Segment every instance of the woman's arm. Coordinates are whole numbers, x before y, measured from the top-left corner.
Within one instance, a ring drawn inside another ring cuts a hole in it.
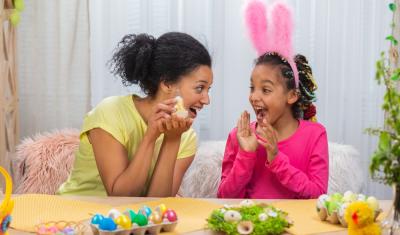
[[[123,145],[115,139],[112,135],[100,128],[96,128],[89,131],[88,137],[92,145],[99,173],[105,188],[109,196],[140,196],[145,184],[151,164],[152,157],[155,144],[155,140],[147,137],[146,135],[140,144],[132,161],[129,163],[127,151]]]
[[[174,190],[174,183],[176,184],[174,177],[176,173],[175,168],[177,161],[176,159],[178,154],[182,134],[189,129],[191,125],[193,120],[189,119],[183,119],[173,115],[171,120],[165,122],[165,124],[167,131],[165,131],[164,138],[159,154],[155,168],[153,173],[151,183],[148,192],[147,196],[156,197],[175,196],[177,191]],[[184,173],[181,172],[180,178],[182,178]],[[180,187],[175,185],[178,189]]]

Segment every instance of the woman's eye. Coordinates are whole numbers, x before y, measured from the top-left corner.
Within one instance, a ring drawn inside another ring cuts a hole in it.
[[[201,93],[203,91],[204,87],[200,86],[201,87],[197,87],[195,88],[196,92]]]

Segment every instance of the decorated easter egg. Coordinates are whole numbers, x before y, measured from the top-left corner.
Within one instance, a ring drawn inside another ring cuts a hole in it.
[[[146,216],[147,218],[152,212],[152,210],[147,206],[143,206],[139,209],[138,213],[140,213]]]
[[[342,201],[351,203],[352,202],[356,201],[357,199],[357,194],[355,194],[351,191],[346,191],[343,196]]]
[[[245,207],[255,206],[254,205],[256,204],[251,200],[247,199],[245,200],[244,200],[240,202],[240,206]]]
[[[107,216],[113,219],[114,220],[120,216],[121,214],[118,210],[113,208],[113,209],[110,210],[107,214]]]
[[[148,224],[148,220],[146,216],[140,213],[138,213],[135,217],[133,223],[135,223],[140,226],[144,226]]]
[[[378,211],[379,209],[379,205],[378,201],[375,197],[371,196],[369,197],[368,197],[366,201],[371,208],[375,211]]]
[[[165,205],[166,204],[162,204],[158,205],[155,209],[155,211],[159,211],[157,212],[162,216],[167,209]]]
[[[363,194],[358,194],[357,199],[357,201],[366,201],[367,197]]]
[[[155,224],[160,224],[163,220],[163,219],[159,212],[157,211],[153,211],[153,212],[149,217],[149,221],[150,221]]]
[[[128,216],[124,215],[120,215],[115,221],[115,223],[125,229],[127,229],[131,228],[131,223],[132,225],[130,218]]]
[[[165,218],[170,222],[175,222],[177,219],[177,215],[175,211],[171,209],[167,209],[164,214],[163,217],[164,218]]]
[[[100,214],[96,214],[92,217],[91,222],[91,224],[98,224],[96,225],[100,224],[100,223],[104,218],[104,216]]]
[[[260,213],[258,217],[260,221],[265,221],[268,217],[269,216],[265,213]]]
[[[112,231],[117,229],[117,226],[112,218],[108,217],[105,217],[99,224],[99,228],[102,230],[108,231]]]
[[[237,211],[233,210],[229,210],[225,212],[224,216],[224,220],[228,222],[233,222],[240,221],[242,218],[241,214]]]
[[[338,217],[339,222],[344,226],[347,227],[347,223],[344,218],[345,212],[347,208],[350,204],[349,202],[346,202],[344,203],[339,207],[337,215]]]
[[[129,209],[126,209],[128,210],[125,210],[123,214],[128,217],[131,221],[133,223],[135,216],[136,218],[136,214],[133,210]]]

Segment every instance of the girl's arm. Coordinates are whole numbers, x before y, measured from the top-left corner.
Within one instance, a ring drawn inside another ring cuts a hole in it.
[[[236,134],[231,133],[228,138],[226,145],[222,167],[222,172],[221,181],[218,190],[218,198],[245,198],[246,194],[246,187],[251,178],[253,169],[256,161],[256,152],[248,152],[240,149],[238,145],[233,142]]]
[[[140,196],[145,184],[150,167],[155,143],[155,138],[150,138],[146,135],[140,144],[133,159],[130,163],[128,159],[128,154],[124,146],[110,134],[104,130],[99,128],[96,128],[89,131],[89,140],[92,145],[99,173],[107,193],[110,196]]]
[[[266,165],[276,176],[280,183],[290,190],[296,193],[299,198],[315,198],[327,192],[328,180],[329,159],[328,158],[328,145],[326,131],[324,130],[318,137],[312,149],[307,173],[304,172],[294,167],[290,164],[288,156],[279,151],[275,158],[271,163]]]

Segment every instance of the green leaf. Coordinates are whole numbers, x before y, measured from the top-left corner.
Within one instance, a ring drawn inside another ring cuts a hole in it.
[[[400,69],[396,69],[392,75],[391,78],[391,80],[395,81],[399,80],[400,76]]]
[[[389,8],[392,12],[396,11],[397,6],[396,5],[395,3],[391,3],[389,4]]]
[[[379,149],[382,150],[388,150],[390,147],[390,137],[389,133],[385,132],[382,132],[379,139]]]
[[[397,45],[398,43],[397,39],[392,35],[387,36],[385,39],[390,41],[390,42],[394,44],[392,45]]]

